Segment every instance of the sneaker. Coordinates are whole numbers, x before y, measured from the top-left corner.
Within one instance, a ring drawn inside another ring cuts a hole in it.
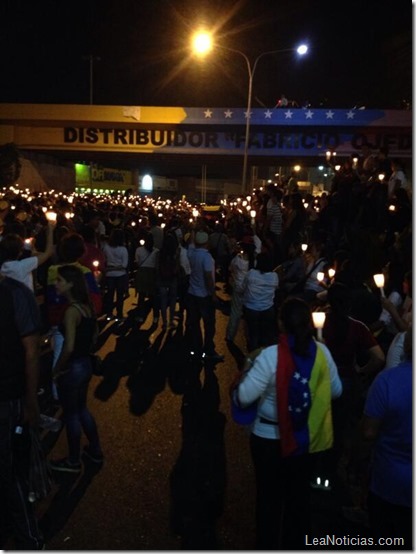
[[[103,454],[96,454],[92,452],[88,446],[83,447],[83,451],[82,455],[89,459],[91,461],[95,463],[99,464],[103,463],[104,459],[104,458]]]
[[[202,357],[207,360],[220,362],[224,360],[224,356],[219,354],[218,353],[214,351],[214,352],[210,354],[206,353],[203,354]]]
[[[82,469],[81,463],[75,463],[77,464],[70,463],[68,459],[66,458],[62,458],[64,459],[50,461],[50,466],[52,470],[64,472],[75,473],[80,473]]]

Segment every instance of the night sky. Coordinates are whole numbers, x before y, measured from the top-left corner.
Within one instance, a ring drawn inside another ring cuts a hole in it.
[[[348,2],[321,0],[86,0],[79,6],[79,2],[2,0],[0,9],[1,73],[0,102],[89,104],[89,62],[82,58],[90,53],[101,58],[94,62],[94,104],[119,105],[240,107],[246,105],[248,72],[243,57],[219,49],[202,62],[190,57],[188,46],[192,31],[201,24],[215,29],[220,44],[242,51],[252,60],[263,51],[292,48],[301,42],[309,43],[310,53],[301,59],[288,52],[266,57],[259,62],[254,78],[253,107],[273,107],[281,93],[303,105],[308,100],[313,107],[325,106],[340,108],[364,105],[369,108],[401,108],[401,101],[412,99],[412,34],[413,6],[409,0],[354,0]]]

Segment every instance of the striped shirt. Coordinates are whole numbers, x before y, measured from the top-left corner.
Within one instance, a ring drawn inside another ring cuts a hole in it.
[[[282,212],[279,203],[275,203],[270,199],[267,204],[267,217],[269,221],[269,230],[275,235],[281,236],[282,231]]]

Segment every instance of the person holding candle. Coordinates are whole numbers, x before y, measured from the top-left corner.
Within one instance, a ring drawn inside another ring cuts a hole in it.
[[[41,265],[51,258],[54,252],[53,237],[54,230],[56,225],[56,221],[48,220],[46,248],[44,252],[34,252],[31,256],[22,258],[22,254],[24,249],[24,242],[18,234],[6,234],[2,239],[0,243],[0,273],[4,275],[15,279],[25,284],[33,293],[34,289],[33,272]]]
[[[305,535],[310,531],[310,481],[316,454],[332,447],[332,432],[331,399],[340,396],[342,388],[335,363],[326,345],[314,341],[311,311],[306,302],[297,298],[290,298],[283,302],[279,312],[280,333],[278,343],[262,349],[256,357],[250,369],[240,377],[236,386],[237,398],[241,407],[247,407],[258,400],[257,416],[251,428],[250,445],[256,478],[256,549],[300,549],[304,547]]]
[[[116,321],[120,322],[124,322],[123,310],[125,294],[128,289],[128,266],[129,258],[128,251],[125,245],[125,235],[123,229],[114,228],[111,232],[108,243],[103,244],[103,251],[106,259],[105,280],[107,287],[107,292],[104,298],[105,308],[107,316],[107,320],[113,319],[113,312],[114,296],[116,296],[115,304],[116,310]]]
[[[362,409],[362,401],[364,394],[365,381],[369,382],[374,375],[383,368],[385,360],[384,354],[376,339],[365,324],[351,317],[351,291],[344,283],[335,283],[328,288],[329,311],[326,316],[323,331],[323,338],[337,365],[343,388],[343,395],[333,403],[334,429],[334,446],[327,464],[328,478],[332,481],[342,456],[346,463],[350,461],[353,438]]]
[[[268,346],[274,342],[276,334],[276,322],[275,297],[279,284],[279,278],[275,269],[274,271],[272,260],[270,255],[266,253],[261,253],[257,255],[255,266],[248,271],[244,279],[242,286],[242,298],[244,318],[246,323],[246,328],[247,350],[250,352],[262,346]]]
[[[84,225],[79,232],[84,239],[85,243],[85,251],[79,261],[80,264],[88,268],[93,272],[103,272],[106,261],[103,250],[98,246],[97,239],[97,234],[94,228],[90,225]],[[93,264],[96,260],[99,264]]]
[[[141,324],[145,319],[145,301],[148,297],[153,310],[153,324],[156,325],[158,323],[159,311],[158,299],[156,293],[156,268],[159,251],[154,245],[153,233],[147,232],[136,249],[135,254],[135,262],[137,269],[135,275],[135,289],[138,296],[137,311],[136,321]]]
[[[229,269],[231,280],[232,293],[231,297],[230,314],[226,331],[226,342],[233,342],[238,330],[239,325],[243,312],[243,301],[242,297],[244,280],[247,273],[254,265],[254,244],[251,244],[242,242],[238,245],[240,249],[231,261]]]
[[[393,321],[396,326],[398,331],[406,331],[411,324],[412,320],[412,271],[407,271],[404,276],[403,285],[403,290],[405,297],[401,306],[397,308],[390,299],[383,297],[381,300],[384,311],[385,310],[390,314]]]
[[[319,240],[314,240],[311,244],[308,250],[307,257],[307,263],[305,271],[306,279],[301,297],[306,301],[311,304],[315,301],[317,294],[318,294],[326,289],[322,282],[318,279],[318,273],[323,273],[328,263],[324,253],[324,244]]]
[[[282,296],[286,296],[295,290],[297,284],[301,282],[305,276],[305,261],[302,246],[305,246],[299,242],[294,242],[289,245],[288,254],[288,259],[283,262],[277,269],[280,281],[279,286]]]
[[[55,365],[60,354],[63,342],[63,336],[59,328],[59,326],[63,319],[64,313],[67,307],[68,300],[64,295],[60,294],[56,287],[56,283],[59,266],[62,265],[73,264],[80,268],[83,273],[94,309],[95,315],[100,316],[102,309],[102,297],[101,292],[92,271],[78,262],[85,250],[85,243],[81,235],[69,231],[61,240],[58,249],[59,263],[49,266],[47,277],[46,298],[45,296],[48,322],[50,326],[50,333],[52,337],[52,344],[54,353],[53,366]],[[54,389],[54,397],[57,399],[56,391]]]

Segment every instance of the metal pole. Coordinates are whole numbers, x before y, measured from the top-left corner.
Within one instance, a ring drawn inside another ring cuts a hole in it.
[[[90,54],[86,56],[82,56],[83,60],[89,61],[89,104],[92,105],[93,103],[93,77],[94,61],[99,61],[102,59],[98,56],[94,56],[93,54]]]
[[[242,193],[243,195],[247,193],[247,173],[248,157],[249,141],[250,123],[252,96],[253,74],[250,64],[248,59],[246,58],[247,65],[248,69],[249,81],[248,90],[247,111],[246,116],[245,135],[244,152],[243,163],[242,186]]]
[[[93,61],[94,59],[92,54],[90,54],[89,56],[89,60],[90,80],[90,105],[94,104],[93,103]]]

